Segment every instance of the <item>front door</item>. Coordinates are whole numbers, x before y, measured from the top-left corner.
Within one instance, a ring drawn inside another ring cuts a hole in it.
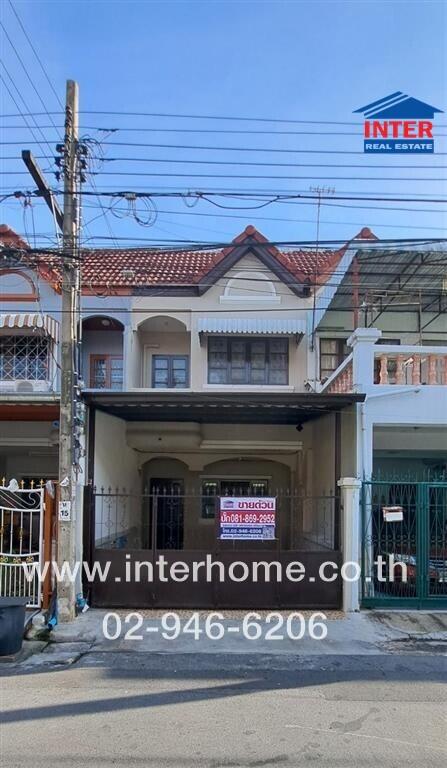
[[[156,538],[156,550],[170,549],[179,550],[183,549],[184,529],[184,480],[161,478],[152,478],[150,485],[150,494],[152,502],[152,514],[155,520]]]

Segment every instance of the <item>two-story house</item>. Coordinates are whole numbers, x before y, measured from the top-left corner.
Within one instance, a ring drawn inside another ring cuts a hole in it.
[[[80,483],[87,487],[83,539],[91,559],[110,560],[118,579],[127,559],[154,560],[161,551],[170,560],[200,560],[205,553],[250,563],[254,558],[304,561],[312,576],[326,558],[360,557],[360,511],[357,487],[375,471],[435,470],[445,465],[447,341],[442,253],[393,253],[366,228],[340,250],[296,250],[275,248],[253,227],[248,227],[228,248],[202,251],[94,250],[83,253],[81,380],[88,416]],[[13,463],[5,437],[4,475],[28,478],[35,471],[57,473],[57,420],[25,421],[17,428],[14,408],[44,408],[49,397],[57,410],[58,370],[57,329],[60,307],[60,273],[56,261],[43,259],[38,271],[13,263],[3,272],[2,349],[9,373],[0,385],[0,406],[22,438]],[[323,584],[317,579],[294,585],[182,585],[123,583],[94,584],[91,598],[96,605],[340,606],[341,580]],[[222,540],[219,529],[220,497],[275,497],[277,506],[274,540]],[[50,345],[45,370],[20,364],[37,356],[29,347],[23,356],[6,338],[37,336]],[[354,478],[354,522],[341,512],[339,478]],[[12,290],[18,278],[35,286],[27,320],[15,325],[25,306]],[[356,606],[357,595],[351,590],[350,606]],[[81,520],[78,528],[79,549],[82,539]],[[38,431],[40,443],[30,440]]]

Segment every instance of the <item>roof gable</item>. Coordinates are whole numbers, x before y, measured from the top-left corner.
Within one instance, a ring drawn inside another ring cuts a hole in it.
[[[232,245],[224,249],[222,258],[218,261],[206,275],[206,284],[202,280],[199,284],[199,294],[201,295],[207,291],[211,285],[224,276],[245,256],[252,254],[276,277],[285,284],[295,293],[302,295],[302,286],[297,275],[290,271],[287,264],[282,263],[281,252],[274,246],[253,226],[249,225],[242,233],[235,238]]]

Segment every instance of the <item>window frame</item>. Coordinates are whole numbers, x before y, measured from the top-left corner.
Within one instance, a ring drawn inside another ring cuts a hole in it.
[[[151,387],[154,389],[185,389],[189,388],[190,374],[190,360],[189,355],[165,354],[153,354],[151,357]],[[166,386],[156,387],[155,378],[156,369],[155,362],[160,359],[165,359],[168,363],[167,369],[168,373],[168,383]],[[184,386],[178,387],[174,386],[173,367],[173,362],[176,360],[181,360],[185,361],[185,377],[186,381]]]
[[[89,380],[90,388],[95,389],[112,389],[111,384],[111,362],[114,360],[120,360],[123,364],[123,355],[103,354],[95,353],[89,355],[90,369],[90,376]],[[94,365],[97,360],[105,360],[106,364],[106,374],[105,378],[106,382],[104,387],[95,386]],[[114,391],[122,391],[124,382],[124,364],[122,367],[122,374],[120,388]]]
[[[211,386],[228,386],[239,387],[254,386],[285,387],[289,385],[290,371],[290,347],[289,336],[276,336],[272,337],[262,336],[228,336],[210,335],[207,340],[207,384]],[[265,345],[265,364],[264,368],[265,374],[263,382],[252,381],[252,362],[253,356],[252,345],[262,341]],[[244,343],[244,381],[236,381],[232,379],[232,365],[231,345],[235,342]],[[285,373],[285,381],[281,383],[273,382],[269,379],[272,372],[271,359],[274,354],[286,354],[286,364],[284,369],[277,369]],[[224,355],[225,364],[220,368],[210,365],[211,344],[215,339],[226,343],[226,351]],[[211,374],[213,370],[225,371],[225,382],[211,382]],[[285,352],[272,352],[272,344],[279,340],[285,342]]]
[[[335,337],[323,336],[319,338],[319,381],[327,381],[333,373],[340,367],[350,352],[346,352],[344,348],[347,346],[347,337]],[[322,366],[322,357],[337,357],[337,364],[335,368],[331,369]],[[337,351],[334,353],[324,352],[322,349],[322,342],[336,342],[337,346]]]

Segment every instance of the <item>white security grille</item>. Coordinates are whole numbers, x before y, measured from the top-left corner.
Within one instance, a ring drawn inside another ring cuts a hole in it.
[[[11,491],[6,487],[0,486],[0,595],[6,597],[29,597],[28,607],[40,607],[42,587],[39,577],[39,571],[42,564],[43,550],[43,528],[44,488],[23,489]],[[27,579],[26,571],[33,575],[33,579]],[[37,573],[33,571],[33,567],[37,568]]]
[[[49,338],[37,335],[9,335],[0,337],[0,380],[7,381],[25,380],[46,381],[49,377]]]

